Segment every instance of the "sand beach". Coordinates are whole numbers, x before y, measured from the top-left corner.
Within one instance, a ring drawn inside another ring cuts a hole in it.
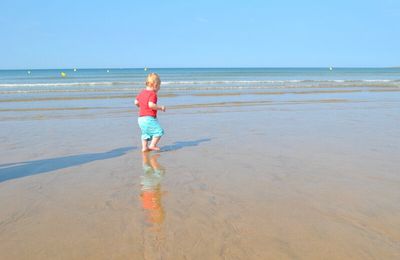
[[[262,83],[243,88],[242,78],[235,83],[225,82],[222,89],[218,82],[192,84],[192,90],[182,89],[186,83],[161,85],[160,102],[167,106],[167,113],[159,113],[159,120],[167,133],[160,142],[161,152],[141,153],[136,111],[132,99],[141,85],[128,84],[125,90],[108,91],[105,84],[103,91],[65,92],[36,91],[24,95],[11,89],[2,94],[0,102],[0,259],[400,259],[400,179],[399,170],[400,140],[400,89],[395,82],[364,83],[337,82],[303,83],[299,86],[289,82]]]

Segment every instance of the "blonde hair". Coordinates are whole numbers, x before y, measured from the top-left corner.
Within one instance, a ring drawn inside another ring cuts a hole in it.
[[[154,82],[161,83],[161,81],[159,75],[156,73],[151,73],[147,75],[146,84],[147,85],[149,84],[147,83]]]

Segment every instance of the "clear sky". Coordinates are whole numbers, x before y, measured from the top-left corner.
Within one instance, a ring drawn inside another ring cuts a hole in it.
[[[217,0],[187,1],[162,0],[156,1],[115,0],[101,1],[53,1],[40,0],[36,1],[0,0],[0,69],[127,67],[317,67],[321,66],[364,67],[400,66],[400,0],[334,0],[330,1],[266,0],[221,1]]]

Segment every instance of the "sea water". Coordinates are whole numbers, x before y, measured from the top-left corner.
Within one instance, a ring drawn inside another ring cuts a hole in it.
[[[287,100],[300,101],[306,96],[297,94],[307,94],[308,100],[316,95],[324,94],[325,99],[355,98],[361,100],[372,98],[379,98],[383,95],[390,100],[391,94],[400,90],[400,68],[160,68],[112,69],[108,68],[96,69],[81,69],[18,70],[0,70],[0,117],[13,113],[20,113],[56,110],[60,111],[108,109],[132,109],[132,101],[135,96],[144,86],[147,73],[155,72],[160,75],[162,82],[161,90],[159,94],[165,104],[169,106],[186,106],[194,104],[219,104],[223,102],[250,102],[283,101]],[[364,97],[365,93],[373,92],[374,96]]]
[[[0,94],[7,94],[15,92],[26,93],[38,91],[83,91],[87,90],[96,91],[106,91],[110,90],[121,91],[136,89],[142,87],[147,73],[154,72],[159,74],[166,89],[183,89],[220,88],[234,86],[243,88],[256,86],[261,87],[288,86],[320,86],[337,84],[351,86],[367,85],[380,86],[400,86],[400,68],[176,68],[158,68],[153,69],[82,69],[46,70],[0,70]],[[67,76],[61,77],[62,71]]]

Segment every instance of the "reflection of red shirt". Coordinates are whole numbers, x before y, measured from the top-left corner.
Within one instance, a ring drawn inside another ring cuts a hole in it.
[[[155,191],[143,191],[141,195],[142,201],[142,206],[144,209],[151,210],[156,210],[160,209],[161,200],[159,192],[158,193]]]
[[[136,99],[139,103],[139,116],[150,116],[157,117],[157,110],[152,110],[154,109],[149,108],[148,103],[151,102],[155,104],[157,103],[157,95],[155,91],[145,89],[141,91],[136,98]]]

